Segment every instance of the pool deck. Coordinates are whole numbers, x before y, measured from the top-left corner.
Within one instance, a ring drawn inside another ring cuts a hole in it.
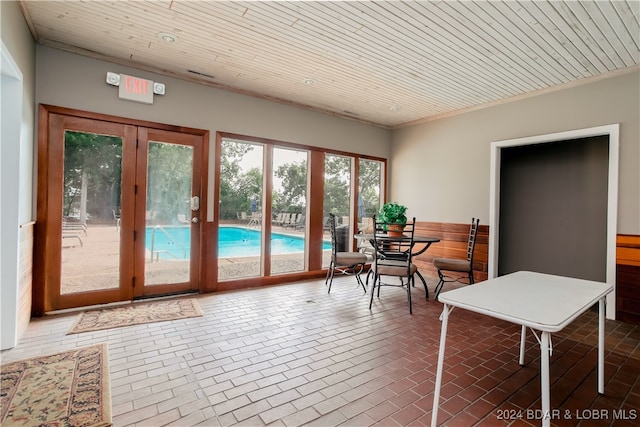
[[[115,225],[88,225],[86,235],[80,230],[76,233],[78,238],[63,238],[62,261],[62,276],[61,293],[66,294],[93,290],[118,288],[119,271],[119,231]],[[183,282],[187,274],[187,261],[173,260],[161,260],[146,264],[147,281],[152,283]],[[233,278],[254,277],[259,275],[259,257],[236,257],[232,258],[222,258],[218,260],[219,280],[228,280]],[[304,260],[301,254],[272,255],[272,273],[283,273],[304,270]],[[304,236],[304,230],[295,230],[290,227],[273,226],[272,232],[299,236]],[[331,251],[325,251],[323,265],[328,266]],[[241,227],[247,224],[228,223],[223,225]]]

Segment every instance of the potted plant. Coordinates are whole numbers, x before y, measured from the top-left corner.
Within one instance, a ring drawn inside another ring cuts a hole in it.
[[[389,235],[402,235],[402,231],[407,221],[406,213],[407,207],[394,202],[390,202],[384,204],[380,210],[378,220],[387,224],[386,229]]]

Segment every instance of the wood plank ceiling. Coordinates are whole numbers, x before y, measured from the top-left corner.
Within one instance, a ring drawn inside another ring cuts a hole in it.
[[[637,0],[615,1],[286,1],[155,1],[20,1],[21,9],[37,43],[208,85],[392,128],[486,106],[639,68],[640,60],[640,4]],[[162,32],[176,36],[174,43],[163,41]]]

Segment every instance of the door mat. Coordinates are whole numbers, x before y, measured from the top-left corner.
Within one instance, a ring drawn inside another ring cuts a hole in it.
[[[98,344],[93,346],[75,349],[55,354],[8,363],[1,365],[0,409],[0,425],[41,426],[89,426],[94,427],[111,425],[111,403],[107,344]]]
[[[136,304],[129,305],[122,307],[118,307],[96,310],[86,311],[80,314],[77,320],[67,333],[70,334],[128,326],[156,322],[203,316],[197,300],[191,298],[152,302],[154,303]]]

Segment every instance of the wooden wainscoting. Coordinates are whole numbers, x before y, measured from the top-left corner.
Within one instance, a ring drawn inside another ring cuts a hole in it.
[[[640,324],[640,235],[617,235],[616,266],[616,319],[629,323]]]
[[[619,234],[617,238],[616,265],[617,269],[616,288],[616,319],[629,323],[640,324],[640,235]],[[469,224],[444,223],[417,221],[415,234],[440,238],[440,242],[434,244],[423,254],[415,258],[415,262],[424,276],[436,278],[437,273],[432,263],[434,257],[444,257],[465,259],[469,227]],[[486,280],[488,276],[488,248],[489,226],[480,224],[478,233],[474,257],[474,275],[476,282]]]
[[[36,222],[30,222],[20,226],[20,248],[19,261],[18,306],[17,314],[18,316],[18,340],[23,335],[31,319],[32,297],[33,273],[34,226]]]
[[[433,258],[438,257],[442,257],[466,259],[466,253],[470,222],[465,224],[430,222],[416,221],[416,225],[415,234],[423,236],[436,237],[440,239],[440,243],[435,243],[424,253],[413,260],[424,276],[437,277],[437,273],[432,263]],[[489,226],[480,224],[477,235],[474,256],[474,277],[476,282],[486,280],[488,276],[488,248]]]

